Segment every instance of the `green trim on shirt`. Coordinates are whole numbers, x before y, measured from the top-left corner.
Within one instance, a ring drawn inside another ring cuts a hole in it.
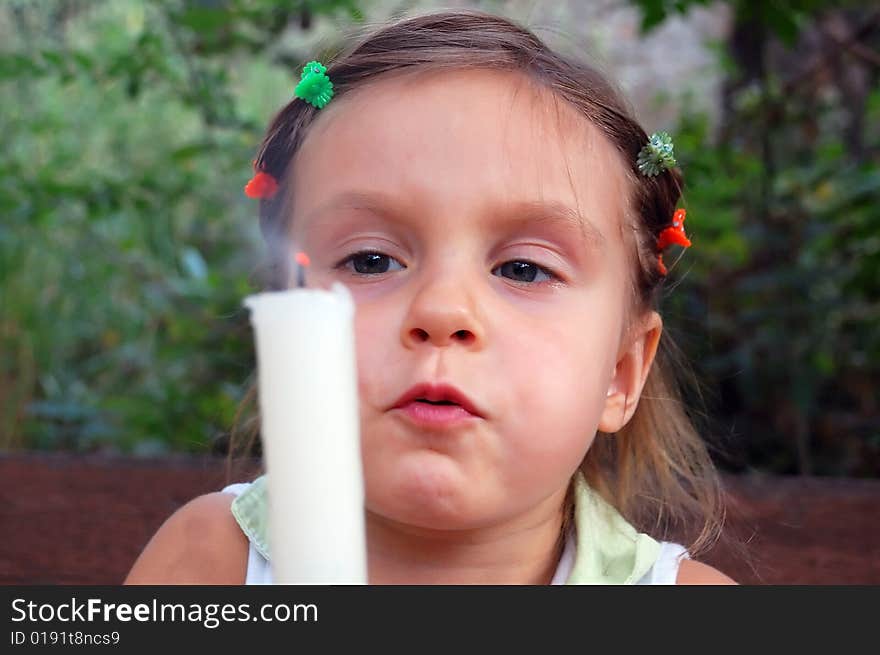
[[[575,479],[574,509],[577,540],[574,565],[566,584],[634,584],[650,570],[660,553],[660,544],[646,533],[640,533],[620,515],[618,511],[588,485],[582,473],[578,472]],[[265,475],[258,478],[232,502],[232,512],[240,527],[260,554],[269,561],[267,488]]]
[[[231,507],[232,513],[242,530],[257,550],[265,559],[269,560],[268,536],[268,518],[267,485],[266,476],[264,475],[258,478],[242,493],[234,500]]]
[[[620,515],[618,511],[589,486],[579,471],[575,480],[575,521],[577,537],[577,545],[574,564],[566,584],[635,584],[652,568],[660,553],[660,544],[646,533],[640,533]]]

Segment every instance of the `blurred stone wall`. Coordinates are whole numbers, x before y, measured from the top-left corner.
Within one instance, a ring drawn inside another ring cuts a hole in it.
[[[444,8],[471,7],[507,16],[531,28],[554,49],[586,59],[616,82],[630,100],[639,119],[648,132],[673,128],[682,109],[708,113],[712,118],[718,115],[722,66],[719,60],[731,21],[727,6],[721,3],[695,8],[685,15],[672,17],[646,35],[640,33],[640,12],[625,0],[450,0],[442,3],[435,0],[364,0],[367,23],[380,22],[404,12],[430,11]],[[290,34],[281,47],[305,60],[321,48],[337,46],[353,22],[342,15],[334,19],[322,18],[314,21],[308,31],[297,29]]]

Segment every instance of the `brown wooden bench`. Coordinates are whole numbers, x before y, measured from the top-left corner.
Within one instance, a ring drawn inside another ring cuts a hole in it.
[[[173,511],[198,494],[221,489],[226,482],[225,459],[202,457],[172,457],[155,460],[99,456],[19,454],[0,456],[0,584],[119,584],[152,534]],[[745,584],[880,584],[880,480],[870,480],[739,476],[725,478],[730,502],[729,526],[747,543],[752,562],[746,561],[727,546],[718,546],[703,559]]]

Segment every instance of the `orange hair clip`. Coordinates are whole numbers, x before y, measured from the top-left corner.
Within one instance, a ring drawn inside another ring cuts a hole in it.
[[[250,181],[245,185],[244,190],[245,194],[250,198],[261,199],[268,199],[273,197],[276,193],[278,189],[278,184],[275,178],[269,173],[262,171],[257,171]]]
[[[658,253],[658,264],[661,275],[666,275],[668,271],[662,259],[664,250],[671,245],[675,244],[686,248],[691,246],[691,242],[686,235],[684,229],[684,222],[686,218],[686,210],[680,208],[675,211],[672,221],[672,225],[663,229],[658,238],[657,247]]]

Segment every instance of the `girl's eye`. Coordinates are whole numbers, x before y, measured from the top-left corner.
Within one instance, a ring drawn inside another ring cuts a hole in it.
[[[515,260],[506,262],[492,271],[494,275],[497,271],[503,276],[518,282],[540,282],[553,280],[556,276],[554,274],[532,262],[520,260]]]
[[[389,271],[393,263],[397,264],[399,268],[394,270],[402,270],[404,267],[393,258],[380,252],[362,251],[350,255],[338,264],[337,268],[345,267],[354,273],[360,275],[372,275],[385,273]]]
[[[356,275],[366,276],[383,274],[393,270],[403,270],[405,267],[392,257],[381,252],[367,251],[361,251],[348,256],[338,264],[336,268],[345,268]],[[555,275],[546,269],[530,261],[518,260],[512,260],[497,267],[491,272],[518,282],[529,283],[550,281],[557,279]]]

